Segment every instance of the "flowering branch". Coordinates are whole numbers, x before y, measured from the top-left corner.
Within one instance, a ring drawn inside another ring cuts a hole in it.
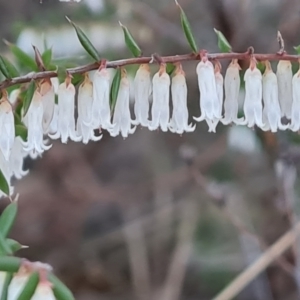
[[[206,52],[203,50],[196,54],[192,53],[190,54],[167,56],[158,56],[156,53],[151,56],[139,57],[110,61],[106,61],[106,68],[117,68],[129,65],[137,64],[137,65],[157,62],[158,63],[174,63],[188,61],[196,61],[200,60],[200,53]],[[258,61],[276,61],[280,60],[295,61],[300,61],[300,55],[292,55],[284,53],[266,54],[253,54],[249,51],[242,53],[233,52],[227,53],[207,53],[206,55],[209,60],[230,60],[234,59],[243,60],[249,60],[250,56],[254,58]],[[48,78],[57,77],[58,75],[57,71],[43,71],[39,72],[31,72],[26,75],[4,80],[5,81],[0,82],[0,90],[17,84],[27,83],[33,80],[39,80]],[[73,75],[78,74],[83,74],[90,71],[97,70],[101,63],[95,62],[94,63],[88,64],[82,66],[66,69],[66,73]]]

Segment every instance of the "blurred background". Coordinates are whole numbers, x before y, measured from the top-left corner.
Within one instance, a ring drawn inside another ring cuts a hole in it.
[[[70,142],[66,145],[54,141],[51,150],[35,161],[27,159],[24,166],[30,169],[30,174],[15,184],[15,191],[20,193],[20,212],[12,236],[30,248],[19,252],[20,256],[49,263],[74,293],[77,300],[103,300],[150,299],[175,300],[212,299],[242,271],[250,265],[299,219],[299,180],[296,175],[300,160],[299,135],[290,132],[268,133],[242,127],[218,125],[217,133],[208,133],[206,122],[198,123],[195,132],[180,136],[172,133],[153,132],[141,127],[124,141],[122,137],[112,138],[105,132],[101,142],[86,145]],[[80,46],[73,29],[65,20],[66,14],[86,32],[103,57],[113,60],[130,57],[123,40],[123,34],[118,24],[119,20],[130,29],[147,56],[155,52],[161,55],[185,54],[190,51],[180,26],[179,13],[173,0],[152,1],[148,0],[83,0],[79,3],[63,3],[55,0],[0,1],[0,36],[18,45],[33,56],[32,43],[42,51],[45,44],[53,49],[54,63],[69,62],[78,65],[90,62]],[[244,51],[252,45],[256,52],[273,53],[278,52],[277,30],[281,31],[288,52],[300,43],[300,2],[296,0],[181,0],[180,3],[188,16],[199,47],[212,52],[218,52],[214,27],[222,31],[236,51]],[[245,288],[236,298],[242,300],[300,299],[300,258],[296,246],[287,252]],[[195,72],[196,62],[184,63],[189,90],[188,101],[190,116],[199,116],[199,96]],[[10,57],[3,42],[0,47],[1,53]],[[127,67],[132,78],[137,67]],[[223,75],[229,62],[223,61]],[[241,65],[247,69],[247,62]]]

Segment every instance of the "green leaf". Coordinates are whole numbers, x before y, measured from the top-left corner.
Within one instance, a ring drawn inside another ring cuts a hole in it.
[[[0,257],[0,271],[7,272],[16,273],[19,269],[21,265],[21,260],[20,258],[7,256],[8,257]]]
[[[38,285],[39,281],[39,276],[38,272],[33,272],[29,277],[29,278],[22,291],[18,297],[17,300],[27,300],[31,299]]]
[[[23,116],[24,118],[28,111],[34,94],[36,86],[34,80],[31,80],[31,81],[27,90],[23,105]]]
[[[300,45],[296,46],[293,47],[298,55],[300,54]]]
[[[66,18],[68,21],[74,28],[76,32],[78,38],[81,44],[88,54],[96,61],[100,61],[100,57],[96,49],[88,38],[82,30],[74,23],[67,17]]]
[[[15,240],[11,239],[6,239],[7,243],[9,246],[12,252],[14,253],[23,248],[27,248],[27,246],[24,246],[20,244],[20,243]]]
[[[11,78],[10,73],[9,75],[9,70],[8,70],[4,60],[2,56],[0,54],[0,70],[3,75],[7,78]]]
[[[110,106],[111,112],[113,112],[116,104],[117,99],[120,86],[121,78],[121,69],[117,69],[113,79],[111,88],[110,93]]]
[[[20,74],[16,67],[7,59],[4,56],[3,59],[9,74],[11,78],[12,78],[20,76]]]
[[[52,58],[52,50],[51,48],[46,50],[45,50],[42,55],[42,59],[47,70],[50,67]]]
[[[215,29],[214,30],[217,35],[218,39],[218,46],[221,51],[222,52],[224,53],[231,52],[232,48],[228,41],[225,37],[222,32]]]
[[[53,285],[53,291],[54,295],[57,300],[75,300],[75,299],[72,293],[57,277],[51,273],[48,275],[48,279]]]
[[[15,136],[17,136],[21,137],[23,141],[27,141],[28,131],[28,130],[25,125],[17,124],[19,125],[15,125]]]
[[[176,68],[174,64],[170,63],[167,63],[166,68],[166,73],[169,75],[171,75],[175,69]]]
[[[24,67],[30,70],[31,71],[38,71],[38,68],[36,64],[34,59],[22,50],[17,46],[5,40],[4,39],[5,44],[9,47],[11,51],[17,60],[20,66]]]
[[[73,85],[75,86],[80,83],[83,79],[83,75],[81,74],[76,74],[72,75],[72,80],[71,80]]]
[[[0,255],[11,255],[12,253],[12,251],[7,241],[3,235],[3,234],[4,233],[0,232]]]
[[[10,232],[15,221],[18,209],[18,205],[17,201],[13,201],[5,208],[0,217],[0,231],[4,237],[5,238],[7,237]]]
[[[133,55],[133,56],[137,57],[141,56],[142,52],[142,51],[134,39],[132,35],[126,26],[124,26],[120,21],[119,23],[123,30],[124,36],[125,41],[126,45]]]
[[[0,300],[7,300],[8,292],[8,288],[11,282],[13,275],[12,273],[6,273],[5,280],[3,285],[2,292]]]
[[[3,173],[1,169],[0,172],[0,190],[8,196],[9,194],[10,196],[10,193],[9,186]]]
[[[176,5],[179,7],[180,11],[181,25],[187,40],[190,46],[194,53],[198,53],[198,48],[191,30],[190,24],[186,15],[184,11],[180,5],[179,4],[177,0],[175,0]]]

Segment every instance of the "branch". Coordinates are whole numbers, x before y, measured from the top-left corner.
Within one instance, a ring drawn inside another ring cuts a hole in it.
[[[149,57],[141,57],[124,59],[112,61],[107,61],[106,66],[108,68],[117,68],[122,67],[128,65],[138,64],[159,63],[172,63],[188,61],[195,61],[200,60],[200,53],[205,53],[205,51],[203,50],[196,54],[192,53],[190,54],[167,56],[161,57],[155,54]],[[263,61],[267,60],[272,61],[284,60],[295,61],[300,61],[300,55],[291,55],[283,53],[267,54],[254,54],[249,50],[243,53],[217,53],[205,54],[209,60],[229,60],[234,59],[243,60],[247,60],[251,57],[253,57],[258,61]],[[0,89],[2,89],[18,84],[30,82],[32,80],[38,80],[48,78],[57,77],[58,75],[57,71],[43,71],[41,72],[31,72],[26,75],[5,80],[0,83]],[[66,69],[66,73],[68,73],[72,75],[77,74],[83,74],[90,71],[98,69],[101,63],[102,62],[94,62],[94,63],[81,66],[73,68]]]

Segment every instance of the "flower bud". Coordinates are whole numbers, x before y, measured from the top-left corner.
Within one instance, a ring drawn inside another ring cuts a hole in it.
[[[224,118],[220,121],[225,125],[229,124],[232,122],[236,123],[244,119],[237,119],[238,111],[238,102],[240,87],[240,73],[239,75],[240,68],[237,59],[233,59],[226,71],[225,78],[225,90],[224,113]]]
[[[137,119],[132,122],[136,125],[140,124],[143,126],[147,127],[149,122],[148,117],[149,119],[149,97],[151,93],[151,82],[149,64],[141,64],[136,74],[134,81],[134,95],[135,101],[134,110],[136,118]]]
[[[130,134],[134,134],[136,127],[131,128],[132,121],[130,113],[129,100],[130,90],[130,86],[125,69],[121,69],[121,78],[119,90],[117,98],[116,103],[113,119],[113,123],[115,126],[109,130],[111,136],[117,136],[120,132],[124,139]]]
[[[245,120],[236,123],[242,125],[246,125],[249,127],[253,127],[255,124],[261,128],[265,126],[262,120],[262,109],[263,111],[262,102],[262,75],[260,71],[256,66],[256,60],[251,57],[250,66],[246,71],[244,76],[245,84],[245,95],[244,108]]]
[[[10,156],[11,150],[14,142],[15,134],[14,116],[13,115],[12,107],[7,97],[8,97],[7,92],[3,90],[2,94],[2,98],[0,100],[0,150],[2,151],[4,158],[8,161]]]
[[[109,129],[113,128],[113,124],[111,124],[111,114],[109,101],[110,89],[110,76],[108,71],[105,67],[96,71],[93,78],[93,93],[92,116],[92,128],[95,129],[100,129],[100,128],[109,130]]]
[[[263,100],[264,104],[263,115],[264,123],[266,124],[262,129],[266,131],[271,129],[272,132],[277,132],[277,128],[284,130],[288,128],[288,125],[283,125],[281,122],[281,112],[278,97],[278,83],[277,78],[275,74],[272,69],[269,60],[265,63],[266,67],[263,77]]]
[[[101,136],[95,136],[91,121],[92,117],[93,92],[93,85],[89,78],[87,74],[86,74],[84,82],[80,85],[78,93],[78,109],[77,130],[77,134],[82,137],[83,144],[87,144],[89,140],[98,141],[103,137]]]
[[[152,116],[152,119],[148,127],[151,131],[158,129],[160,127],[163,132],[165,132],[168,130],[170,114],[169,100],[170,94],[170,76],[166,72],[166,64],[161,64],[158,72],[154,76],[152,81],[153,85],[153,100],[151,112]]]
[[[200,93],[200,105],[201,113],[200,117],[194,117],[195,120],[199,122],[205,119],[209,127],[209,131],[215,131],[216,123],[216,119],[220,119],[221,115],[220,102],[218,98],[217,91],[216,81],[215,77],[213,64],[206,58],[208,57],[203,57],[201,61],[198,63],[196,71],[198,76],[198,85]]]
[[[74,114],[75,98],[75,86],[71,83],[71,79],[68,75],[64,83],[60,84],[58,91],[58,131],[54,134],[49,134],[50,138],[56,139],[61,138],[61,143],[67,143],[68,138],[74,141],[80,141],[81,137],[76,135],[75,128],[75,118]]]
[[[280,60],[277,66],[277,71],[276,73],[278,81],[278,91],[279,101],[281,109],[281,117],[285,116],[289,119],[291,118],[292,100],[293,102],[292,89],[292,76],[293,78],[292,70],[292,66],[290,61],[288,61]]]
[[[192,126],[192,124],[188,125],[188,117],[189,117],[187,105],[187,86],[184,72],[182,68],[181,64],[178,64],[176,68],[174,77],[172,79],[171,92],[172,96],[173,110],[172,119],[171,117],[169,128],[171,132],[175,132],[181,135],[184,131],[191,132],[195,130],[196,125]]]

